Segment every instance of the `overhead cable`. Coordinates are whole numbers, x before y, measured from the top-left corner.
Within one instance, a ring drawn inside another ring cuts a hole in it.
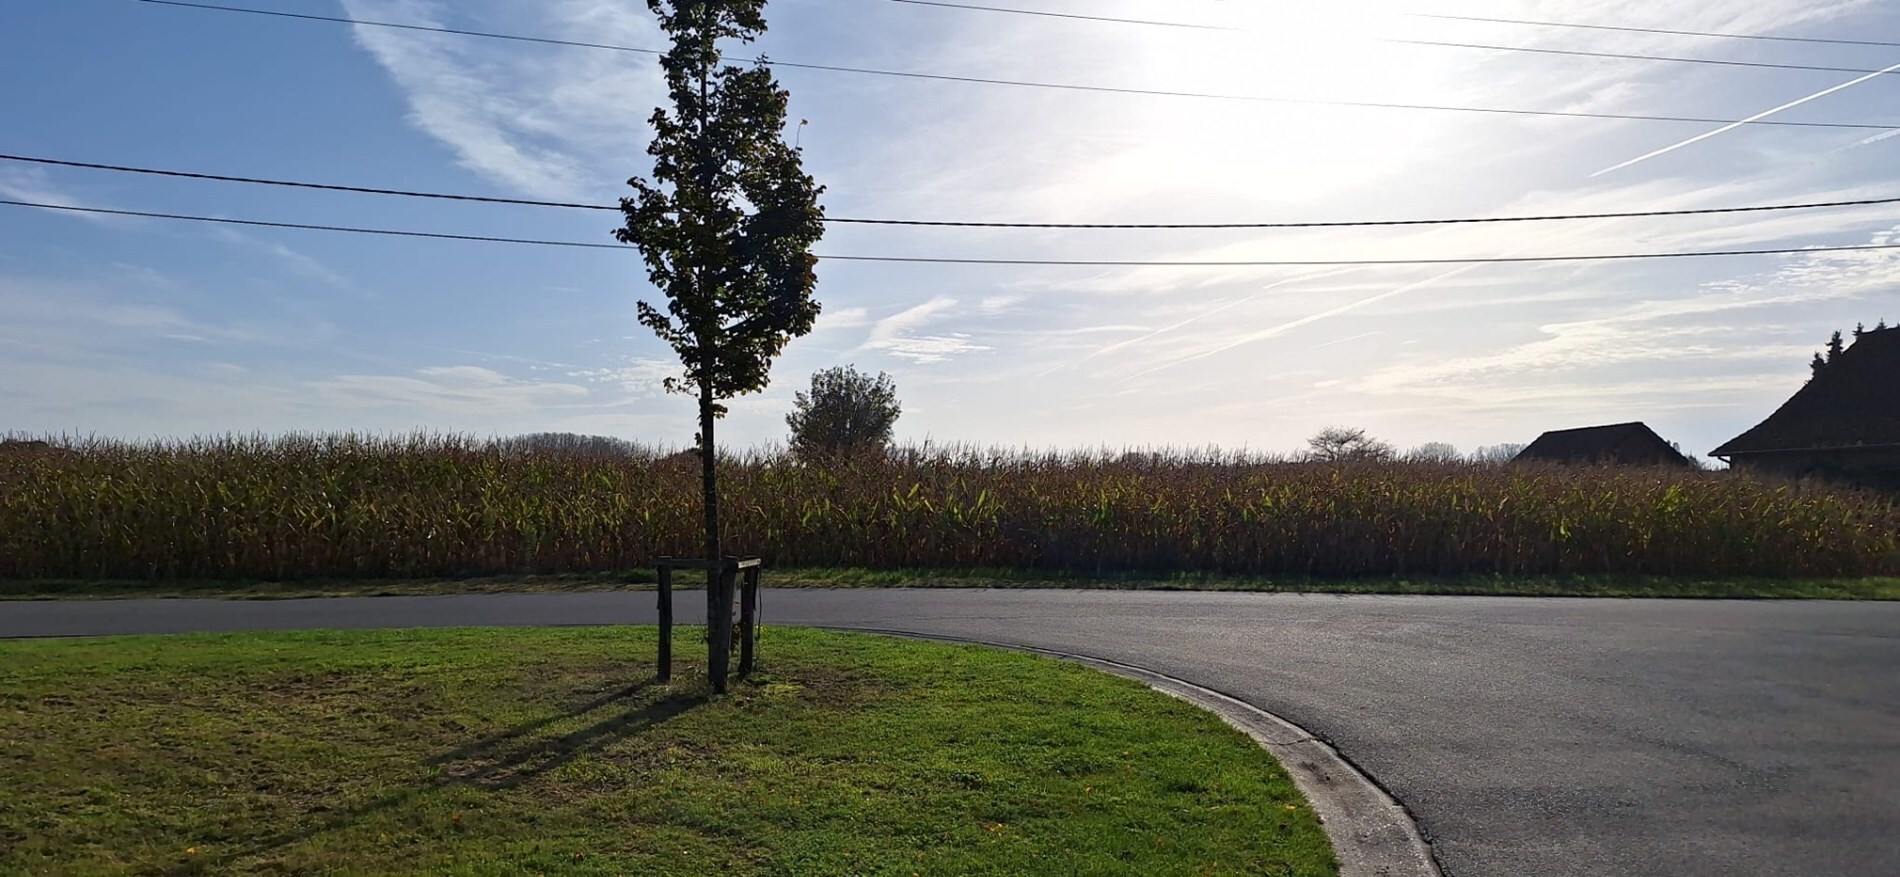
[[[826,223],[934,227],[1107,230],[1117,229],[1148,230],[1291,229],[1416,226],[1671,217],[1860,207],[1900,204],[1900,197],[1875,198],[1729,207],[1614,212],[1413,219],[1288,222],[1150,223],[1078,223],[933,220],[826,217]],[[224,175],[76,161],[0,153],[0,160],[56,166],[213,181],[456,201],[603,211],[620,210],[618,205],[597,204],[457,194]]]
[[[820,261],[878,262],[890,263],[1033,266],[1136,267],[1298,267],[1590,262],[1827,253],[1858,251],[1900,250],[1900,244],[1857,245],[1674,252],[1459,258],[1311,260],[1076,260],[842,255],[816,255]],[[1,199],[0,205],[91,214],[151,218],[249,226],[475,242],[575,248],[637,250],[626,244],[550,240],[253,220],[183,214],[127,210]]]
[[[1900,124],[1783,121],[1775,119],[1744,120],[1690,116],[1527,109],[1305,98],[1109,86],[930,73],[774,60],[760,56],[733,60],[786,68],[936,81],[1096,93],[1202,99],[1243,102],[1522,116],[1553,117],[1716,125],[1743,124],[1788,127],[1869,130],[1900,130]],[[665,53],[654,49],[433,26],[357,19],[174,0],[135,0],[145,4],[374,27],[382,27],[506,40],[657,55]],[[1670,59],[1749,66],[1756,65],[1700,59]],[[1444,44],[1471,47],[1476,44]],[[1840,72],[1856,72],[1845,67]]]

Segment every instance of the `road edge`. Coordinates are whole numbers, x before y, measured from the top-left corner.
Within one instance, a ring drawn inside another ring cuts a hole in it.
[[[1247,735],[1277,759],[1314,808],[1332,844],[1342,877],[1443,877],[1437,861],[1411,815],[1397,799],[1327,743],[1284,718],[1227,694],[1146,668],[1091,656],[1021,645],[890,629],[825,627],[830,630],[993,647],[1059,659],[1139,681],[1160,692],[1207,710]]]

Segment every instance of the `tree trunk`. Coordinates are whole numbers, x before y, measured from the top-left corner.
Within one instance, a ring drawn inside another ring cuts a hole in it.
[[[716,473],[715,410],[714,386],[716,373],[718,333],[715,320],[712,326],[700,326],[697,339],[701,358],[699,374],[703,501],[707,568],[708,620],[708,677],[715,694],[727,691],[732,642],[732,575],[726,568],[719,527]],[[701,156],[696,172],[701,197],[709,197],[716,183],[711,165],[711,148],[706,138],[711,69],[703,64],[698,71],[700,102],[695,112],[695,135]],[[713,54],[717,17],[712,3],[702,3],[700,26],[709,54]],[[714,308],[712,291],[708,288],[707,267],[703,264],[694,267],[696,296],[707,309]]]
[[[714,691],[721,694],[727,690],[732,635],[730,577],[725,569],[719,524],[716,476],[716,444],[714,438],[715,421],[710,383],[706,381],[701,388],[700,407],[700,425],[705,544],[705,556],[709,562],[707,572],[709,680]]]

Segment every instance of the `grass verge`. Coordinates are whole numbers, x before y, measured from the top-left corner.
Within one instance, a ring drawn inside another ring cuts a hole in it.
[[[1064,663],[990,649],[788,629],[766,631],[763,673],[722,698],[709,696],[693,663],[668,686],[651,681],[651,628],[206,635],[0,642],[0,872],[28,874],[342,873],[523,874],[1336,874],[1329,846],[1312,812],[1271,757],[1214,717],[1132,682]]]
[[[1900,600],[1900,577],[1776,578],[1667,577],[1642,575],[1382,577],[1350,578],[1248,577],[1201,574],[1104,573],[1094,574],[996,569],[940,570],[871,570],[856,568],[796,568],[768,570],[765,583],[776,588],[856,588],[860,587],[1126,589],[1331,594],[1379,594],[1655,598]],[[462,578],[319,580],[284,582],[29,580],[0,582],[0,599],[234,598],[245,599],[588,591],[653,588],[656,576],[650,569],[626,573]],[[681,573],[680,587],[697,587],[699,574]]]

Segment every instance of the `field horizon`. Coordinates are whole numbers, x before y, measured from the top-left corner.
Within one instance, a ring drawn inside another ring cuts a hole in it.
[[[1404,462],[1318,463],[1216,449],[1045,452],[915,447],[821,464],[758,451],[721,456],[720,481],[727,545],[779,567],[881,570],[994,569],[1070,575],[1361,578],[1385,576],[1650,576],[1720,578],[1848,578],[1900,575],[1900,507],[1888,496],[1831,485],[1689,469]],[[694,556],[699,540],[698,460],[679,453],[612,454],[524,449],[441,434],[376,437],[338,434],[139,442],[93,439],[45,451],[0,455],[0,580],[274,581],[604,573],[649,567],[658,555]]]

